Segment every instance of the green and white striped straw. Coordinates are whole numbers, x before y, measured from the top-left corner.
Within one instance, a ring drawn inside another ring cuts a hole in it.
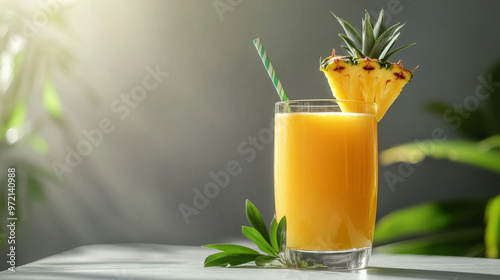
[[[267,54],[260,40],[260,38],[256,38],[258,39],[253,40],[253,42],[266,69],[281,100],[282,101],[287,101],[289,100],[278,78]]]

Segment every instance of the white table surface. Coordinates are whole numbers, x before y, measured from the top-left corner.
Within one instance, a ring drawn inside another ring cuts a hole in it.
[[[52,280],[65,279],[70,280],[74,279],[105,280],[117,279],[140,280],[173,279],[273,279],[293,280],[342,279],[348,280],[353,279],[373,280],[382,279],[440,279],[459,280],[500,279],[500,260],[475,258],[405,255],[390,255],[376,254],[372,255],[368,269],[354,271],[303,271],[280,268],[259,268],[252,266],[229,268],[221,268],[217,267],[203,268],[203,262],[206,256],[217,251],[216,250],[194,246],[177,246],[154,244],[111,244],[107,245],[92,245],[80,247],[33,262],[17,268],[16,272],[4,271],[0,273],[0,279],[4,280],[15,279]]]

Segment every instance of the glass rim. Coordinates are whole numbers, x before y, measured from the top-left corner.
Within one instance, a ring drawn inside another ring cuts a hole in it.
[[[280,101],[276,102],[276,105],[287,105],[285,104],[291,105],[302,106],[300,105],[306,106],[310,106],[312,105],[298,104],[296,103],[315,102],[328,102],[337,103],[329,105],[328,104],[316,105],[314,106],[338,106],[339,103],[354,103],[370,105],[378,105],[374,102],[363,101],[357,100],[337,99],[294,99],[296,100]]]

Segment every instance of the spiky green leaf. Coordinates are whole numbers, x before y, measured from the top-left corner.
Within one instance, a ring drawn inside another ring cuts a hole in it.
[[[347,36],[343,34],[339,34],[339,35],[345,42],[348,47],[354,50],[353,54],[351,51],[350,55],[353,57],[365,58],[363,57],[365,57],[360,49],[355,46],[353,41],[347,37]]]
[[[343,28],[348,38],[352,41],[354,46],[359,49],[363,48],[362,47],[362,40],[358,32],[347,22],[341,18],[336,16],[333,12],[331,12],[332,14],[338,21]]]
[[[352,55],[350,54],[355,53],[355,50],[348,47],[349,46],[343,45],[340,47],[344,49],[348,52],[348,54]]]
[[[363,57],[367,56],[370,52],[375,42],[375,39],[374,32],[370,17],[367,11],[365,17],[363,21],[363,26],[362,37],[363,35],[362,49]]]
[[[397,40],[399,36],[400,35],[399,30],[404,27],[406,23],[396,27],[392,32],[392,33],[390,36],[390,38],[384,47],[379,56],[379,59],[383,60],[387,60],[387,55],[391,49],[394,44]]]
[[[394,30],[395,31],[392,31],[391,37],[394,37],[396,33],[397,33],[407,24],[405,23],[401,24],[400,26],[398,22],[399,27],[398,25]]]
[[[344,20],[336,16],[332,13],[344,29],[347,34],[338,34],[345,41],[346,45],[341,47],[347,50],[350,56],[360,58],[369,57],[373,59],[386,60],[394,54],[412,45],[410,44],[397,49],[396,51],[390,52],[394,44],[397,40],[400,34],[398,32],[405,24],[398,23],[386,29],[385,14],[382,8],[374,26],[369,13],[365,9],[365,16],[362,22],[362,36],[348,23]]]
[[[384,9],[382,8],[379,14],[378,20],[377,21],[374,26],[374,34],[376,39],[386,30],[386,26],[385,19]]]
[[[396,24],[392,26],[388,29],[383,32],[378,38],[374,44],[374,45],[368,56],[373,59],[379,59],[380,55],[381,52],[390,40],[391,40],[395,30],[398,26],[401,23],[396,23]]]
[[[386,60],[386,55],[387,55],[389,51],[392,47],[399,37],[400,33],[397,33],[396,35],[389,40],[386,44],[386,45],[381,52],[378,59],[382,60]]]
[[[396,49],[385,56],[385,60],[388,60],[391,56],[400,51],[416,44],[417,43],[410,43],[412,44],[405,45]]]

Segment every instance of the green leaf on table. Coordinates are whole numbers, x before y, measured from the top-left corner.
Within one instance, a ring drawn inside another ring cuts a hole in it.
[[[262,252],[275,256],[277,254],[271,246],[262,236],[260,232],[253,228],[245,226],[244,227],[243,225],[242,230],[243,235],[255,243]]]
[[[500,194],[490,200],[486,206],[485,217],[486,225],[485,234],[485,238],[486,256],[490,258],[500,258]]]
[[[447,231],[465,228],[469,228],[482,227],[485,206],[487,201],[483,199],[462,199],[460,200],[450,200],[424,203],[394,211],[383,217],[376,224],[374,236],[374,242],[377,244],[392,242],[405,238],[417,237],[426,234],[441,233]]]
[[[279,252],[283,252],[285,251],[286,243],[286,229],[287,225],[286,218],[284,215],[278,224],[276,235],[277,235],[277,239],[279,250]]]
[[[266,266],[270,265],[273,261],[277,259],[278,258],[274,256],[270,256],[265,255],[261,256],[258,256],[255,260],[255,264],[258,266]]]
[[[275,217],[274,217],[271,223],[270,230],[270,234],[271,244],[273,248],[276,252],[280,252],[280,248],[277,239],[277,228],[278,224]]]
[[[220,266],[224,267],[233,266],[249,262],[254,261],[257,266],[271,266],[273,261],[278,260],[282,265],[286,266],[284,255],[279,253],[285,250],[285,242],[286,220],[284,216],[278,224],[274,216],[270,227],[271,231],[269,234],[258,209],[249,201],[246,199],[246,212],[248,220],[255,228],[246,226],[241,227],[243,235],[256,244],[259,249],[267,255],[262,254],[255,250],[244,246],[231,244],[210,244],[201,246],[222,251],[208,256],[205,260],[204,267],[215,266]],[[262,231],[268,238],[268,240],[264,237]]]
[[[209,244],[207,245],[203,245],[202,247],[210,248],[215,249],[226,252],[238,253],[245,254],[259,254],[258,252],[250,248],[244,246],[231,244]]]
[[[479,142],[463,140],[449,140],[445,142],[434,141],[429,139],[401,145],[383,151],[380,155],[380,160],[383,165],[387,165],[399,162],[407,162],[413,164],[420,162],[426,157],[431,157],[437,159],[446,159],[452,161],[473,165],[479,167],[498,173],[500,173],[500,150],[487,149],[482,143],[487,142],[491,145],[490,140],[493,139],[500,145],[500,138],[496,135]]]
[[[246,216],[249,222],[262,236],[266,241],[269,245],[271,242],[268,231],[266,225],[263,220],[259,210],[247,199],[246,202]]]
[[[206,258],[204,264],[205,267],[220,266],[225,267],[230,266],[234,266],[250,262],[255,260],[261,254],[248,254],[228,252],[220,252],[211,255]]]

